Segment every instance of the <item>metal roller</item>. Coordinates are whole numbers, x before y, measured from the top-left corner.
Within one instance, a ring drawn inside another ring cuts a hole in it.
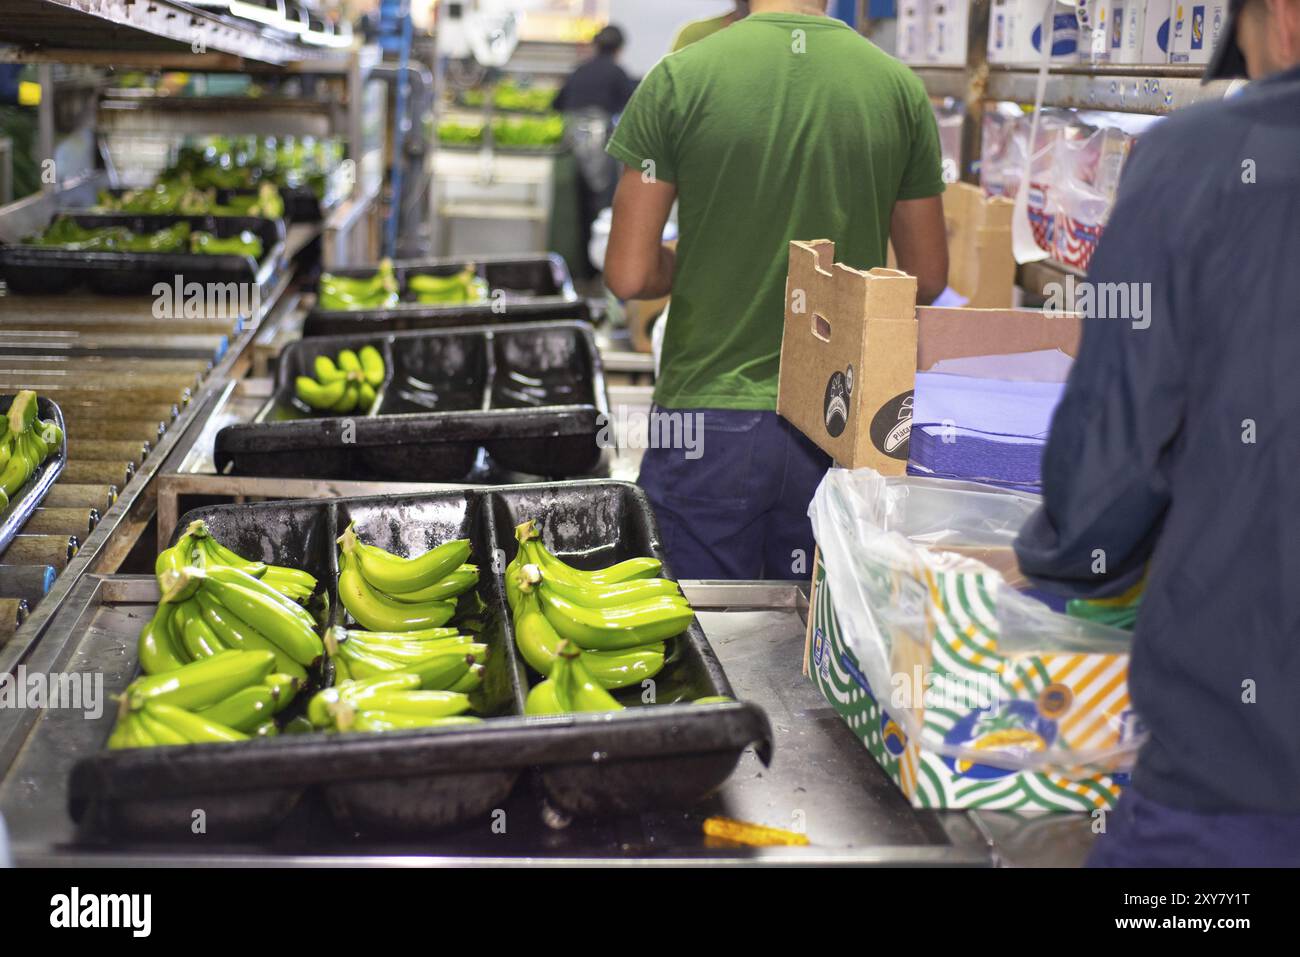
[[[0,598],[15,599],[25,599],[31,608],[35,607],[53,584],[57,573],[53,567],[46,565],[0,565]]]
[[[48,507],[77,507],[94,508],[104,512],[111,508],[118,496],[118,487],[111,484],[81,484],[64,481],[62,477],[47,493],[42,504]]]
[[[149,441],[141,440],[135,441],[127,440],[89,439],[77,439],[68,443],[70,458],[93,460],[123,460],[139,465],[148,454],[152,447]],[[93,429],[85,429],[86,434],[93,434]]]
[[[112,485],[122,487],[133,477],[135,469],[132,464],[119,460],[111,461],[79,460],[71,459],[65,463],[61,476],[64,481],[77,484]]]
[[[94,529],[101,517],[99,510],[92,507],[52,507],[36,508],[23,526],[23,532],[35,534],[64,534],[85,537]]]
[[[0,558],[6,564],[25,564],[48,565],[61,572],[80,546],[80,537],[73,535],[56,535],[20,534],[15,536]]]
[[[26,619],[30,609],[27,601],[22,598],[0,598],[0,646],[4,645]]]

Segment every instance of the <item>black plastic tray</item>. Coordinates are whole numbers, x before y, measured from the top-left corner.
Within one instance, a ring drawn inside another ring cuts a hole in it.
[[[60,448],[45,459],[0,514],[0,561],[12,540],[42,501],[61,473],[67,460],[67,439],[65,423],[61,411],[55,402],[37,394],[37,413],[39,418],[46,421],[53,420],[64,434],[63,442]],[[0,414],[7,414],[16,396],[12,394],[0,396]]]
[[[83,251],[28,245],[0,246],[0,276],[14,292],[28,294],[64,292],[87,284],[95,293],[149,295],[157,284],[174,285],[179,275],[185,283],[254,283],[261,289],[267,288],[280,267],[284,251],[285,228],[283,220],[236,216],[143,215],[126,213],[100,213],[73,210],[65,212],[84,228],[123,226],[137,233],[152,233],[186,220],[195,231],[208,231],[223,239],[247,230],[262,238],[263,255],[260,261],[248,256],[183,253]]]
[[[765,763],[770,759],[772,731],[761,707],[741,702],[697,707],[673,704],[733,691],[697,621],[671,644],[667,665],[655,680],[658,706],[640,706],[640,687],[618,692],[629,708],[619,713],[521,717],[532,674],[516,653],[504,594],[504,566],[515,554],[514,526],[528,517],[540,520],[546,545],[576,566],[599,567],[637,555],[663,556],[651,510],[641,490],[627,482],[593,481],[461,490],[410,495],[219,506],[189,512],[177,532],[194,518],[204,518],[220,541],[249,557],[307,568],[330,589],[331,624],[344,620],[335,590],[335,537],[353,520],[364,539],[400,553],[414,554],[454,537],[469,536],[482,576],[476,593],[484,604],[482,638],[491,647],[483,691],[500,715],[472,728],[369,735],[290,735],[233,744],[97,752],[78,761],[70,774],[69,811],[87,837],[188,835],[193,808],[205,808],[209,836],[219,840],[272,832],[302,801],[320,801],[344,831],[407,837],[490,816],[526,772],[534,772],[551,806],[568,815],[597,816],[688,806],[720,788],[751,744]],[[106,742],[113,717],[101,718]]]
[[[476,327],[372,336],[319,337],[290,344],[279,357],[276,392],[251,423],[227,426],[218,432],[213,449],[218,472],[276,477],[458,482],[468,479],[483,449],[499,469],[554,479],[589,475],[606,461],[597,439],[609,415],[602,365],[589,325],[577,321]],[[321,353],[333,357],[344,348],[358,350],[369,343],[384,354],[388,376],[369,415],[326,415],[309,409],[294,397],[295,376],[312,374],[313,359]]]
[[[389,331],[422,329],[472,324],[563,319],[590,320],[589,306],[576,295],[566,262],[556,252],[518,255],[396,261],[393,268],[402,302],[382,309],[328,310],[315,306],[304,319],[303,336],[340,335],[368,330]],[[500,292],[499,303],[463,304],[435,305],[420,303],[406,286],[409,274],[455,275],[471,263],[475,263],[477,275],[486,282],[490,290]],[[361,278],[375,274],[377,266],[334,270],[335,275]]]

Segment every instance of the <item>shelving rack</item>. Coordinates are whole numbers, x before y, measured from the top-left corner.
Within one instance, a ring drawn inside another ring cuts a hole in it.
[[[309,46],[256,24],[167,0],[6,0],[0,19],[0,61],[35,64],[43,90],[38,123],[38,156],[55,156],[55,75],[79,67],[250,74],[262,77],[313,76],[338,88],[332,101],[278,96],[212,101],[189,97],[103,95],[102,84],[91,82],[95,131],[228,134],[255,133],[343,137],[354,176],[352,195],[333,209],[322,223],[292,225],[285,245],[291,256],[319,238],[325,262],[335,266],[373,257],[378,234],[376,215],[384,167],[386,79],[380,77],[380,51],[365,47],[344,51]],[[156,511],[157,473],[191,430],[200,428],[208,399],[248,372],[253,338],[292,305],[293,268],[286,267],[252,314],[232,321],[204,379],[191,389],[144,458],[36,608],[6,644],[0,638],[0,674],[25,659],[82,575],[116,571],[138,542],[152,554],[153,540],[141,540]],[[188,337],[152,318],[149,297],[80,298],[85,308],[77,322],[91,345],[72,352],[79,356],[133,355],[166,356],[185,348]],[[10,241],[42,227],[58,209],[92,204],[97,190],[108,183],[104,170],[56,169],[57,175],[38,193],[0,208],[0,238]],[[0,332],[29,328],[44,316],[55,330],[64,319],[67,306],[33,301],[41,297],[0,296]],[[130,334],[106,330],[130,327]],[[153,343],[141,353],[141,340]]]
[[[1225,81],[1201,84],[1202,65],[1057,64],[1050,65],[1043,102],[1044,107],[1123,112],[1146,115],[1164,115],[1198,102],[1223,98],[1231,86]],[[965,104],[960,164],[961,180],[978,185],[983,115],[989,103],[1009,102],[1030,106],[1034,103],[1039,70],[1033,66],[990,64],[986,58],[990,0],[971,0],[966,66],[912,65],[933,99],[953,98]],[[1016,282],[1032,296],[1038,296],[1047,282],[1059,282],[1065,274],[1081,275],[1078,270],[1053,261],[1025,265],[1019,268]]]

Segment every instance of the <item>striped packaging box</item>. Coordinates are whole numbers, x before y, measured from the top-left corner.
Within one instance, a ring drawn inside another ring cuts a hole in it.
[[[1020,770],[968,761],[935,752],[926,740],[979,751],[1027,754],[1049,750],[1066,753],[1111,748],[1131,740],[1140,729],[1130,707],[1126,681],[1127,655],[1055,651],[1009,655],[999,652],[995,602],[1001,576],[985,566],[961,561],[953,571],[919,567],[909,576],[892,570],[896,600],[919,602],[928,640],[918,643],[914,636],[894,636],[893,686],[882,696],[873,690],[840,628],[819,554],[814,571],[805,666],[813,682],[916,808],[982,808],[1022,811],[1090,811],[1113,806],[1128,775],[1089,768],[1048,765]],[[887,709],[901,692],[923,695],[921,741],[911,740]]]

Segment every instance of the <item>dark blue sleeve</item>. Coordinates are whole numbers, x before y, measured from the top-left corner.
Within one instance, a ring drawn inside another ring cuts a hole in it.
[[[1043,462],[1043,504],[1022,529],[1015,545],[1021,569],[1032,582],[1046,589],[1076,596],[1101,596],[1119,593],[1141,578],[1160,532],[1169,499],[1165,467],[1167,453],[1178,440],[1184,415],[1185,369],[1178,334],[1179,308],[1186,298],[1185,256],[1177,256],[1162,185],[1175,177],[1161,176],[1160,142],[1136,148],[1124,176],[1119,197],[1088,274],[1097,305],[1091,318],[1084,318],[1082,343],[1061,402],[1056,410]],[[1105,318],[1095,312],[1120,301],[1111,295],[1122,288],[1131,296],[1127,316]]]

